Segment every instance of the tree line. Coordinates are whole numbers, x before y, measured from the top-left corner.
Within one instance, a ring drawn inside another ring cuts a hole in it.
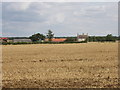
[[[120,40],[120,37],[114,36],[111,34],[109,34],[105,36],[88,36],[88,39],[87,37],[86,42],[105,42],[109,41],[110,42],[115,42],[116,40]],[[34,42],[41,40],[45,40],[43,39],[48,38],[48,41],[51,42],[51,41],[54,36],[53,32],[50,30],[48,30],[48,32],[46,36],[42,34],[38,33],[31,36],[29,38]],[[77,38],[75,37],[65,37],[63,38],[67,38],[65,42],[76,42],[77,40]],[[60,38],[60,37],[59,36],[59,38]]]
[[[49,43],[50,42],[52,41],[52,38],[54,38],[54,33],[50,30],[49,29],[46,35],[38,33],[32,35],[28,37],[14,37],[8,38],[12,40],[13,39],[31,39],[33,43],[34,42],[41,42],[43,39],[43,41],[47,38]],[[113,34],[109,34],[105,36],[88,36],[88,37],[85,42],[115,42],[116,40],[120,40],[120,35],[119,37],[115,36],[111,35]],[[66,40],[65,42],[77,42],[77,37],[63,37],[67,39]],[[55,37],[58,38],[64,38],[62,37]]]
[[[114,36],[111,34],[109,34],[105,36],[89,36],[88,39],[89,42],[114,42],[118,40],[120,40],[120,37]]]

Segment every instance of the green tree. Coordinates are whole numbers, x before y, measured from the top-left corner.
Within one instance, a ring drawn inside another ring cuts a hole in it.
[[[42,34],[39,33],[35,34],[29,37],[33,42],[40,41],[45,39],[45,36]]]
[[[120,40],[120,34],[118,37],[118,40]]]
[[[106,41],[115,41],[115,38],[111,35],[113,34],[108,34],[106,37]]]
[[[89,43],[90,42],[94,41],[93,40],[93,39],[90,35],[88,38]]]
[[[106,40],[104,36],[98,36],[97,38],[96,36],[96,41],[99,42],[104,42]]]
[[[53,37],[54,37],[54,35],[52,31],[50,30],[48,30],[47,37],[49,40],[49,42],[51,42]]]
[[[97,41],[95,36],[92,37],[93,42],[96,42]]]

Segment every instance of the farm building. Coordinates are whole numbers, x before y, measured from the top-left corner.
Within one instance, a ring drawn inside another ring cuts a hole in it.
[[[65,38],[54,38],[53,37],[52,42],[63,42],[67,39]],[[45,41],[50,41],[47,39],[45,39]]]
[[[8,38],[0,38],[0,42],[7,42]]]
[[[33,41],[30,39],[13,39],[13,41],[14,43],[19,42],[28,42],[28,43]]]
[[[7,42],[13,42],[13,40],[9,40],[8,38]]]
[[[88,34],[85,35],[84,33],[81,35],[77,34],[77,41],[79,42],[84,41],[88,38]]]

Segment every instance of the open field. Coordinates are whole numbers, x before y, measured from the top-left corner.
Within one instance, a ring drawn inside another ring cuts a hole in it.
[[[98,88],[102,87],[107,88],[118,87],[118,43],[79,43],[77,44],[49,44],[19,45],[9,45],[3,46],[3,59],[2,63],[3,67],[3,87],[11,87],[18,88],[16,87],[23,88],[27,87],[31,88],[52,87],[54,88],[59,87],[61,88],[66,87],[72,88],[70,87],[79,88],[83,88],[87,87],[88,88],[92,88],[96,87]]]

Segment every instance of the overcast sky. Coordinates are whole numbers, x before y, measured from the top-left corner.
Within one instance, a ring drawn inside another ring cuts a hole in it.
[[[83,33],[87,33],[90,35],[105,35],[109,34],[118,35],[118,3],[116,2],[71,2],[64,3],[66,2],[44,2],[46,3],[40,2],[29,2],[25,3],[19,2],[14,3],[12,2],[3,2],[2,5],[2,18],[3,22],[2,35],[5,36],[29,36],[35,33],[39,33],[46,34],[49,29],[50,29],[54,32],[55,36],[76,36],[78,32],[79,34]]]

